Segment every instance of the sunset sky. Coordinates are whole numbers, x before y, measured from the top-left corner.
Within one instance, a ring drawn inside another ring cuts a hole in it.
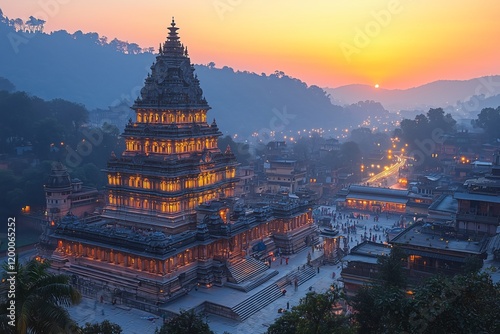
[[[327,87],[358,83],[372,85],[379,84],[381,88],[408,88],[441,79],[466,79],[486,75],[500,74],[500,19],[500,0],[433,0],[328,0],[311,2],[287,0],[149,0],[142,2],[134,0],[19,0],[0,0],[0,7],[8,18],[20,17],[25,20],[31,15],[46,20],[45,32],[64,29],[71,33],[80,30],[136,43],[143,47],[156,46],[165,39],[171,19],[174,15],[182,42],[188,46],[192,61],[198,64],[216,63],[216,67],[229,66],[235,69],[269,73],[280,70],[307,83]]]

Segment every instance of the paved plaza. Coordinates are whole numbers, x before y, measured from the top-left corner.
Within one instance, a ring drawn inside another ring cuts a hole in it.
[[[292,286],[285,295],[262,309],[243,322],[233,320],[210,314],[206,315],[210,328],[216,333],[222,333],[226,331],[233,334],[240,333],[264,333],[269,325],[279,316],[278,309],[297,305],[307,292],[311,291],[324,292],[340,277],[341,268],[340,264],[320,266],[318,274],[298,287],[296,292]],[[307,263],[307,257],[310,252],[312,261],[323,255],[322,250],[316,250],[312,253],[312,248],[308,248],[290,256],[288,265],[278,258],[271,264],[271,268],[280,273],[259,287],[247,293],[228,288],[215,286],[209,289],[192,290],[185,296],[163,307],[168,310],[177,312],[181,309],[186,309],[199,304],[205,300],[210,300],[222,305],[234,305],[237,301],[247,298],[290,272]],[[107,319],[120,325],[125,333],[129,334],[139,333],[143,334],[154,333],[155,328],[160,327],[162,320],[155,315],[138,310],[84,298],[81,304],[69,309],[71,316],[81,324],[88,322],[100,322]],[[372,217],[365,213],[365,218],[344,218],[331,223],[335,229],[338,224],[339,235],[347,236],[349,249],[361,242],[366,232],[367,237],[376,235],[378,242],[385,241],[383,229],[392,227],[399,221],[400,217],[395,215],[387,216],[381,215],[376,223]],[[323,217],[330,215],[335,212],[333,207],[323,207],[318,208],[318,212],[323,212]],[[353,229],[347,227],[356,225],[356,232],[352,233]],[[380,226],[380,232],[375,232],[375,225]],[[349,217],[351,212],[346,211],[341,213]]]
[[[277,310],[297,305],[308,291],[325,292],[333,282],[337,284],[341,269],[340,263],[336,265],[324,265],[319,268],[319,273],[298,287],[297,291],[292,287],[286,291],[285,295],[263,308],[243,322],[232,320],[211,314],[207,314],[207,321],[214,332],[220,334],[227,332],[232,334],[245,333],[264,333],[280,314]],[[156,328],[161,326],[163,320],[153,314],[120,305],[113,305],[108,301],[103,303],[85,297],[79,305],[69,308],[70,316],[82,325],[88,322],[99,322],[106,320],[119,324],[125,334],[153,334]],[[322,255],[322,250],[315,250],[313,253],[311,248],[307,248],[290,256],[288,266],[284,261],[280,264],[279,257],[272,263],[271,268],[278,271],[277,275],[259,287],[247,293],[224,287],[214,287],[207,289],[192,290],[185,296],[164,306],[165,309],[176,312],[199,304],[205,300],[210,300],[222,305],[232,305],[239,301],[252,295],[298,267],[307,263],[308,253],[310,253],[313,261]],[[349,250],[361,242],[365,236],[373,241],[375,237],[377,241],[382,243],[385,239],[383,230],[392,228],[401,223],[401,216],[394,214],[388,216],[384,214],[379,215],[378,221],[374,221],[374,216],[366,213],[354,212],[355,217],[358,213],[364,215],[363,219],[346,217],[332,222],[334,228],[339,229],[339,234],[347,238]],[[493,256],[490,254],[483,267],[491,274],[494,281],[500,281],[500,272],[494,271],[499,264],[493,261]],[[333,207],[320,207],[318,211],[323,213],[322,218],[335,212]],[[351,216],[351,211],[343,211],[342,215]],[[352,226],[356,226],[355,232]]]

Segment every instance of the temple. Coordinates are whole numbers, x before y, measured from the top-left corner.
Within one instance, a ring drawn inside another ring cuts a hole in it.
[[[312,219],[312,201],[306,194],[291,196],[286,193],[241,199],[233,196],[237,182],[236,172],[237,162],[229,147],[223,151],[219,150],[217,141],[221,134],[215,120],[207,123],[207,113],[210,108],[204,97],[186,48],[181,44],[173,18],[167,39],[159,48],[159,52],[139,96],[132,107],[135,113],[135,120],[130,120],[123,133],[127,149],[119,156],[111,155],[106,170],[108,181],[105,207],[100,215],[79,218],[69,212],[48,229],[44,239],[54,270],[69,274],[82,293],[94,297],[99,295],[139,308],[155,311],[159,306],[185,294],[191,289],[200,287],[209,288],[214,285],[232,287],[247,291],[277,274],[264,263],[277,254],[292,254],[317,242],[318,234]]]

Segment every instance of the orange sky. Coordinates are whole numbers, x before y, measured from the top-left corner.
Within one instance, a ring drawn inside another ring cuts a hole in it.
[[[149,0],[144,3],[134,0],[77,1],[73,0],[0,0],[0,7],[6,16],[26,19],[31,15],[46,20],[45,31],[59,30],[97,32],[101,35],[137,43],[143,47],[156,46],[165,39],[171,16],[175,16],[182,42],[187,45],[193,62],[205,64],[213,60],[217,67],[229,66],[239,70],[270,73],[278,69],[309,84],[332,87],[356,83],[373,85],[377,83],[383,88],[408,88],[441,79],[467,79],[485,75],[500,74],[500,19],[500,0],[433,0],[328,0],[311,2],[288,0]]]

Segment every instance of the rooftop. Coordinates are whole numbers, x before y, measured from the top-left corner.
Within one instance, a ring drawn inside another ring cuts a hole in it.
[[[431,210],[447,212],[455,214],[457,212],[458,208],[458,203],[456,199],[451,195],[443,194],[436,200],[430,205],[429,210]]]
[[[407,197],[409,191],[405,190],[400,190],[388,188],[372,187],[356,185],[351,185],[349,188],[349,194],[356,193],[361,193],[373,195],[386,196],[403,197]]]
[[[368,241],[366,241],[352,248],[350,254],[344,257],[343,260],[349,262],[354,261],[370,263],[376,264],[379,256],[385,256],[389,254],[391,250],[391,246],[379,243]]]
[[[462,255],[466,255],[466,253],[476,255],[481,254],[485,251],[486,243],[484,242],[476,242],[458,239],[454,234],[454,231],[449,227],[441,227],[438,225],[421,222],[417,222],[406,229],[391,240],[391,244],[398,244],[405,247],[409,246],[430,249],[437,251],[455,253],[462,253]]]
[[[492,194],[491,195],[481,194],[462,192],[457,192],[453,195],[455,199],[462,200],[479,201],[493,203],[500,203],[500,197],[496,195]]]

